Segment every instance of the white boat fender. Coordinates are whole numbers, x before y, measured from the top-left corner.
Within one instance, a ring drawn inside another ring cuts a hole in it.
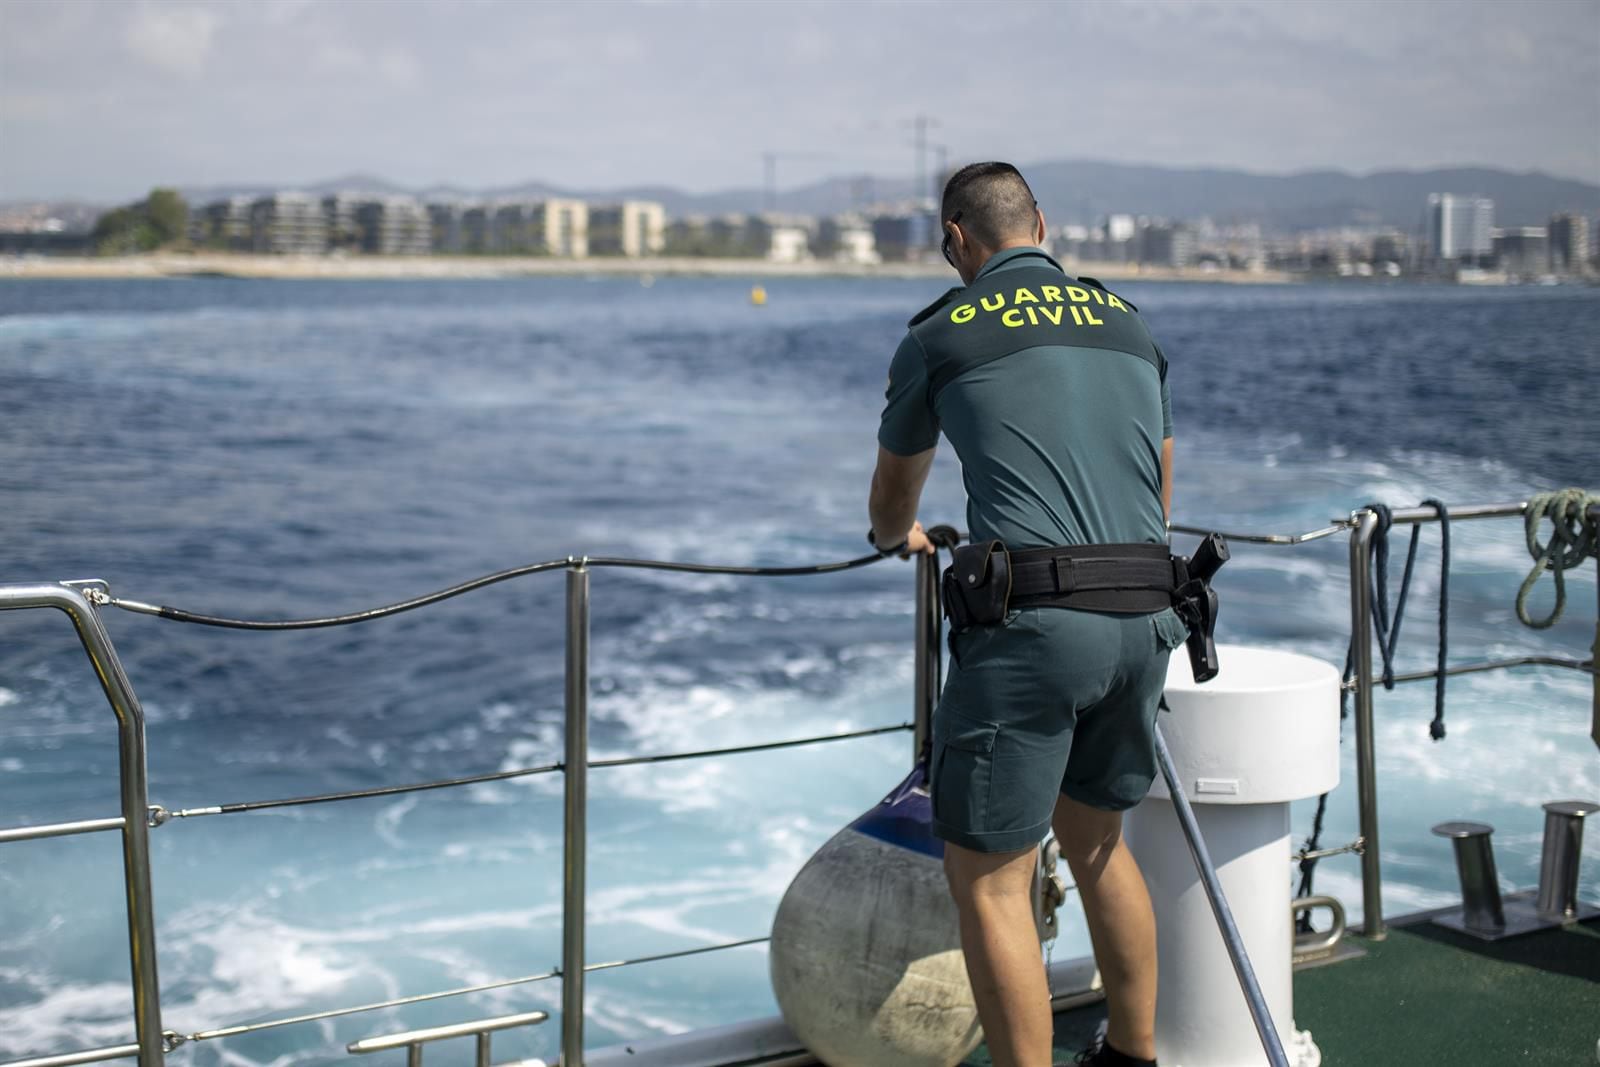
[[[974,1050],[982,1036],[960,946],[957,914],[943,871],[943,842],[933,836],[925,767],[921,764],[884,799],[834,836],[807,861],[788,887],[775,916],[770,947],[771,980],[786,1024],[817,1058],[831,1067],[952,1067]],[[1054,933],[1055,884],[1040,879],[1049,902],[1040,930]]]

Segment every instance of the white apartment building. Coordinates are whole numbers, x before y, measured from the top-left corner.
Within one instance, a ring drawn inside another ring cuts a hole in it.
[[[620,204],[588,208],[588,253],[595,255],[620,255],[628,257],[654,256],[660,253],[665,245],[665,212],[661,203],[645,201],[625,201]]]
[[[1434,257],[1444,260],[1452,260],[1485,256],[1493,251],[1494,201],[1488,198],[1447,193],[1433,193],[1427,197],[1427,225],[1428,243]]]

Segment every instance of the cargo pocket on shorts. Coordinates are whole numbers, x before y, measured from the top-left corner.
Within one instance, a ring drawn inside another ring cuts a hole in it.
[[[955,712],[945,712],[937,717],[930,774],[932,814],[935,819],[953,829],[970,833],[985,833],[993,765],[993,751],[999,725],[967,718]]]
[[[1171,651],[1184,643],[1188,638],[1190,630],[1173,608],[1167,608],[1155,614],[1151,618],[1158,650]]]

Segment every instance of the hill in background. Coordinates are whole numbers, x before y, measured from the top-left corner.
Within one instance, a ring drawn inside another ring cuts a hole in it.
[[[1221,224],[1257,222],[1270,232],[1289,232],[1345,226],[1387,226],[1414,233],[1421,225],[1426,197],[1431,191],[1486,195],[1496,202],[1497,226],[1543,225],[1557,211],[1600,216],[1600,185],[1531,172],[1519,173],[1489,168],[1453,168],[1418,171],[1386,171],[1360,176],[1330,169],[1282,176],[1221,169],[1176,168],[1061,159],[1022,166],[1052,223],[1095,223],[1114,213],[1194,220],[1206,216]],[[671,216],[756,212],[763,208],[763,190],[748,186],[698,194],[656,184],[601,190],[566,187],[538,181],[480,190],[446,186],[411,189],[372,175],[355,174],[298,187],[310,193],[353,192],[362,194],[534,199],[572,197],[593,201],[640,199],[660,201]],[[819,216],[911,200],[910,180],[857,175],[836,177],[780,190],[777,207],[781,212]],[[253,184],[182,189],[191,206],[235,195],[262,195],[285,186]]]
[[[1330,170],[1288,175],[1264,175],[1217,169],[1182,169],[1073,160],[1036,163],[1022,167],[1048,216],[1053,223],[1096,223],[1114,212],[1191,220],[1207,216],[1220,223],[1257,221],[1270,230],[1288,232],[1351,225],[1380,225],[1415,231],[1422,219],[1427,195],[1432,192],[1479,194],[1495,199],[1497,226],[1543,225],[1553,213],[1567,211],[1600,216],[1600,186],[1533,172],[1520,174],[1488,168],[1457,168],[1420,171],[1389,171],[1361,176]],[[835,178],[780,192],[780,210],[806,214],[831,214],[852,208],[866,184],[874,201],[904,200],[912,194],[910,181]],[[743,189],[696,196],[680,194],[668,201],[665,190],[649,191],[674,214],[756,210],[761,202],[759,190]]]

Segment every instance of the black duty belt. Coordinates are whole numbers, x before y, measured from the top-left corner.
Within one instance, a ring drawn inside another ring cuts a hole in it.
[[[942,598],[953,636],[972,627],[1000,623],[1011,609],[1049,606],[1122,614],[1147,614],[1174,607],[1190,628],[1189,652],[1197,681],[1206,681],[1218,672],[1213,636],[1218,602],[1209,580],[1230,554],[1220,534],[1208,534],[1191,557],[1175,555],[1163,544],[1102,544],[1007,550],[1000,541],[980,542],[957,547],[942,580]]]
[[[1009,553],[1011,580],[1011,608],[1053,606],[1118,613],[1139,614],[1157,611],[1172,606],[1174,589],[1185,580],[1175,574],[1173,557],[1167,545],[1149,544],[1104,544],[1016,550]]]

